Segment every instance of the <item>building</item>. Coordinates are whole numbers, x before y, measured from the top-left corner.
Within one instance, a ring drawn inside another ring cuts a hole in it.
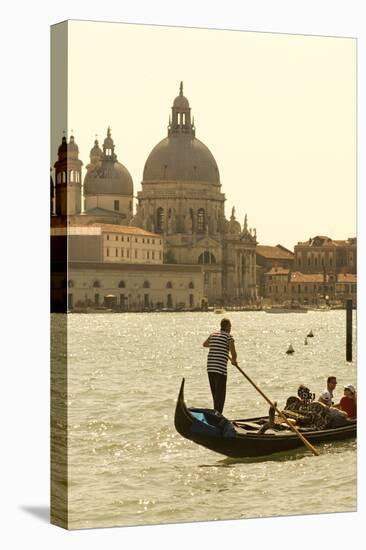
[[[289,269],[278,267],[273,267],[267,272],[263,274],[263,292],[261,295],[266,301],[275,304],[283,303],[291,299],[291,273]]]
[[[357,302],[357,274],[344,274],[342,273],[337,275],[335,286],[335,293],[338,299],[345,305],[348,299],[352,299],[353,306],[356,306]]]
[[[135,226],[157,233],[163,237],[166,262],[187,265],[202,265],[204,276],[204,293],[209,303],[242,304],[253,302],[256,298],[256,231],[248,228],[246,217],[242,228],[235,216],[235,208],[232,209],[230,220],[226,219],[224,211],[225,195],[222,193],[219,170],[215,159],[206,145],[196,138],[196,130],[188,100],[183,94],[183,83],[181,83],[179,94],[174,100],[168,127],[168,135],[153,148],[146,161],[143,173],[142,190],[137,193],[138,200],[137,211],[131,223]]]
[[[54,257],[61,261],[61,255],[57,251],[63,252],[65,246],[68,246],[68,260],[76,262],[106,262],[150,265],[151,264],[163,264],[163,244],[161,236],[135,227],[95,223],[88,226],[79,226],[57,227],[51,229]]]
[[[294,263],[294,253],[281,245],[279,243],[277,246],[257,245],[256,250],[257,278],[259,296],[265,297],[266,293],[265,284],[266,286],[266,279],[265,275],[273,268],[281,268],[287,270],[292,270]]]
[[[352,299],[354,305],[356,305],[357,295],[357,276],[354,274],[340,274],[304,273],[281,268],[274,267],[264,275],[265,283],[264,297],[270,304],[282,304],[286,302],[293,302],[306,305],[318,306],[322,304],[340,304],[345,306],[347,299]]]
[[[202,308],[203,292],[203,285],[202,266],[187,266],[170,264],[152,264],[148,266],[140,264],[97,262],[79,262],[69,261],[67,275],[60,264],[54,263],[52,282],[53,311],[62,311],[66,302],[69,310],[83,309],[92,307],[109,306],[121,311],[147,311],[159,309],[198,309]]]
[[[346,240],[334,240],[325,236],[317,236],[304,242],[300,242],[294,247],[295,259],[294,269],[306,273],[321,273],[325,270],[326,273],[345,273],[356,274],[357,270],[357,238],[349,238]]]
[[[160,235],[139,228],[128,226],[121,226],[115,225],[103,224],[98,226],[101,232],[103,245],[103,254],[102,261],[106,262],[144,264],[147,265],[163,263],[163,241]]]

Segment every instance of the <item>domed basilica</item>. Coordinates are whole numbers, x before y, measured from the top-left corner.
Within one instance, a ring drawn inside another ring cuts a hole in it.
[[[146,161],[143,173],[142,190],[137,194],[138,202],[136,214],[130,224],[164,235],[165,255],[167,263],[190,264],[202,264],[204,268],[204,287],[209,303],[248,303],[256,299],[256,231],[248,230],[246,217],[242,229],[235,217],[235,208],[232,209],[230,220],[226,220],[224,210],[225,196],[221,191],[221,186],[219,170],[215,159],[207,146],[198,139],[188,100],[183,94],[183,83],[181,83],[179,94],[174,100],[168,128],[168,135],[153,148]]]

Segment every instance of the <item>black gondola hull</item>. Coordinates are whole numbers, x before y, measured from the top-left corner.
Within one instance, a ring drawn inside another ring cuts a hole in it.
[[[210,409],[187,408],[184,401],[184,379],[183,379],[178,397],[175,414],[175,428],[183,437],[220,454],[233,458],[261,457],[275,453],[290,451],[303,446],[302,442],[294,432],[288,431],[261,434],[249,431],[242,433],[234,428],[234,423],[262,421],[263,417],[259,417],[229,422],[225,417]],[[321,444],[356,437],[357,423],[351,421],[349,425],[333,429],[303,432],[304,437],[313,445]],[[198,419],[200,413],[209,419],[209,424]]]

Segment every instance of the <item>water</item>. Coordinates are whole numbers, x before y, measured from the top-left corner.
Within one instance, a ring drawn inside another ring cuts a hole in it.
[[[205,365],[207,352],[201,345],[211,331],[217,328],[221,317],[212,313],[160,313],[143,313],[68,315],[68,342],[69,512],[69,528],[153,524],[348,511],[356,511],[356,442],[352,440],[320,446],[321,457],[314,457],[304,446],[290,454],[278,454],[268,458],[235,460],[226,458],[182,438],[175,430],[173,422],[176,400],[182,376],[186,379],[185,395],[188,406],[212,407]],[[271,315],[261,312],[231,312],[227,314],[231,321],[240,365],[266,394],[282,408],[288,396],[295,394],[299,384],[303,383],[316,393],[324,389],[327,375],[336,375],[339,382],[335,397],[341,398],[343,385],[356,382],[356,364],[345,362],[345,311]],[[231,419],[267,414],[268,407],[265,401],[234,367],[229,366],[228,388],[224,414]],[[284,353],[291,342],[296,352],[291,357]],[[311,328],[315,336],[304,346],[304,339]],[[354,343],[356,337],[354,316]]]

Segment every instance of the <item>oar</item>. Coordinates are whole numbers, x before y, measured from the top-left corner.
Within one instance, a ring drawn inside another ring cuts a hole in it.
[[[312,445],[287,418],[277,407],[276,404],[272,403],[270,400],[260,389],[242,369],[238,365],[234,363],[234,365],[262,396],[269,404],[271,406],[296,434],[307,448],[312,451],[314,455],[319,456],[320,454],[318,450]]]

